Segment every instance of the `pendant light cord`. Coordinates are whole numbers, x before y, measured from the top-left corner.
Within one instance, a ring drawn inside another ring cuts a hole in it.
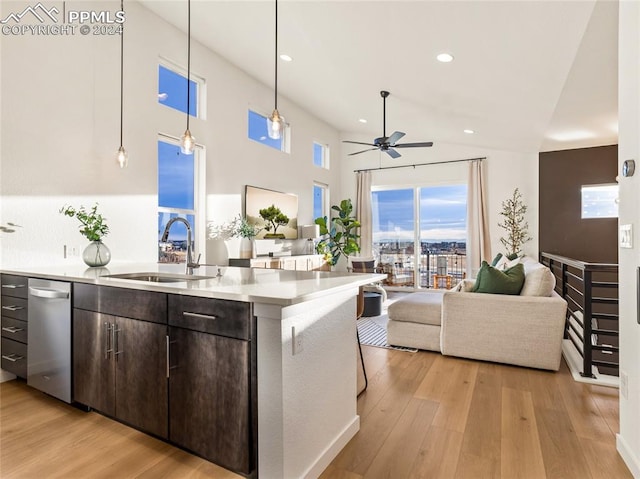
[[[188,47],[187,70],[187,123],[187,130],[189,130],[190,110],[190,69],[191,47],[191,0],[188,0]]]
[[[123,145],[123,45],[124,27],[124,23],[121,23],[121,39],[120,52],[121,56],[120,61],[120,105],[121,109],[120,114],[120,147],[124,146]],[[121,11],[124,11],[123,4],[123,0],[121,0]]]
[[[275,110],[277,110],[277,105],[278,97],[277,93],[278,83],[278,0],[275,0],[275,56],[274,54],[275,62],[275,86],[274,90],[275,100],[274,102],[275,106]]]

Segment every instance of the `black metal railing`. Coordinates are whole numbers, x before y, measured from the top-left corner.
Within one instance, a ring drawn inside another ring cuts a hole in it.
[[[556,278],[556,292],[566,300],[568,305],[565,332],[565,338],[571,341],[578,353],[582,356],[583,364],[582,377],[595,378],[593,367],[597,367],[599,373],[615,376],[619,375],[619,355],[618,264],[591,263],[542,252],[539,260],[551,269]]]

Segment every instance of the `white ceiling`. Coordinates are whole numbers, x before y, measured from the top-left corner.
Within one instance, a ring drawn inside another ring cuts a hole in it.
[[[383,1],[279,0],[279,52],[293,56],[293,63],[279,62],[279,93],[337,128],[344,138],[376,137],[382,135],[382,102],[378,92],[384,88],[392,93],[387,102],[387,135],[396,130],[407,132],[402,142],[438,141],[525,152],[546,151],[617,143],[617,2],[605,0],[499,1]],[[230,1],[192,0],[192,36],[264,84],[274,86],[274,1]],[[141,0],[145,6],[181,29],[186,31],[187,1]],[[456,59],[446,65],[435,60],[436,54],[449,51]],[[197,58],[192,58],[192,70],[197,71]],[[472,135],[463,133],[464,128],[477,131]],[[361,117],[368,120],[367,125],[357,122]],[[353,144],[347,151],[359,149]]]

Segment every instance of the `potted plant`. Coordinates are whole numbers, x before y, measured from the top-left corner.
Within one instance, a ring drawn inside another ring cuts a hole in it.
[[[527,208],[522,199],[522,196],[517,187],[513,193],[512,197],[502,202],[502,210],[499,214],[504,217],[503,222],[497,225],[506,231],[506,237],[501,237],[500,241],[507,251],[507,256],[515,257],[521,252],[523,244],[532,239],[528,232],[528,223],[524,218]]]
[[[87,238],[90,242],[83,252],[83,259],[86,264],[91,267],[105,266],[111,260],[111,254],[108,248],[102,241],[102,237],[109,233],[109,229],[106,220],[102,215],[97,212],[98,204],[97,202],[89,211],[83,205],[77,209],[71,206],[63,206],[58,212],[72,218],[75,217],[80,223],[79,230],[81,234]]]
[[[346,199],[341,201],[339,205],[333,205],[331,209],[337,212],[337,216],[335,216],[329,221],[326,216],[315,219],[315,223],[319,225],[320,229],[320,234],[326,236],[319,241],[316,247],[316,251],[324,256],[325,261],[333,267],[337,264],[341,256],[347,257],[360,251],[359,241],[360,237],[356,229],[360,227],[360,223],[352,213],[354,208],[350,199]]]
[[[268,232],[264,237],[268,239],[284,239],[286,235],[277,233],[278,227],[285,226],[289,223],[289,219],[279,208],[272,204],[269,208],[260,209],[259,214],[266,223],[264,229]]]
[[[255,238],[260,230],[257,226],[250,223],[248,221],[245,217],[238,215],[232,222],[230,227],[231,231],[231,236],[241,238],[241,241],[239,254],[240,258],[255,258],[256,256]]]

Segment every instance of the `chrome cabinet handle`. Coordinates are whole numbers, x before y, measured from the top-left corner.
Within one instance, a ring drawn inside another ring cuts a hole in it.
[[[105,360],[109,358],[109,354],[113,351],[111,337],[110,333],[113,329],[113,327],[110,323],[106,322],[104,322],[105,332]]]
[[[166,378],[168,379],[170,375],[170,340],[168,335],[166,335]]]
[[[2,310],[3,309],[11,311],[16,311],[25,309],[24,306],[12,305],[5,305],[7,306],[2,306]]]
[[[24,328],[10,327],[2,327],[2,330],[14,334],[21,331],[24,331]]]
[[[24,357],[17,354],[12,354],[10,355],[2,355],[2,358],[12,362],[16,362],[25,358]]]
[[[191,317],[201,319],[207,319],[214,320],[218,319],[218,317],[213,315],[206,315],[197,313],[189,312],[185,312],[187,311],[183,312],[183,316],[187,317]]]
[[[4,284],[3,283],[2,288],[13,289],[21,288],[27,286],[24,284]]]
[[[118,360],[118,356],[124,352],[120,350],[119,349],[119,333],[123,330],[119,328],[118,328],[116,324],[114,323],[113,327],[114,347],[114,356],[116,356],[116,361]]]

